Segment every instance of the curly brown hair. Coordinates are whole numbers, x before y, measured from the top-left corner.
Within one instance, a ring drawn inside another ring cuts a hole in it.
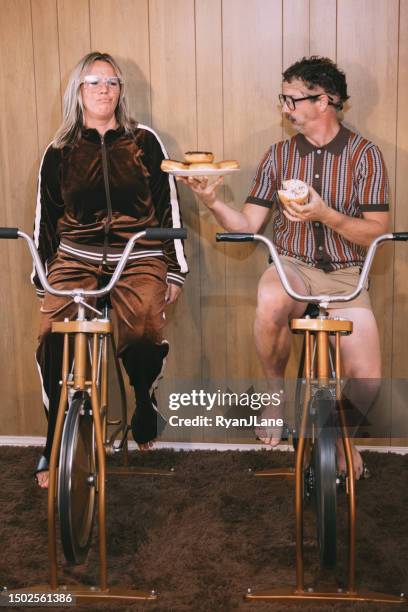
[[[320,86],[328,94],[338,96],[339,101],[333,104],[337,109],[341,110],[345,101],[349,98],[347,91],[347,86],[345,73],[339,69],[335,63],[327,57],[315,56],[310,57],[304,57],[293,64],[283,72],[283,80],[289,83],[294,79],[302,80],[306,84],[308,88],[313,90],[316,86]]]

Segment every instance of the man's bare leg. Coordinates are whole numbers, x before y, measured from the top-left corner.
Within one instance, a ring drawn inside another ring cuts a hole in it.
[[[365,415],[374,402],[379,390],[381,382],[381,354],[378,330],[375,318],[371,310],[364,308],[346,308],[331,311],[331,316],[340,316],[353,322],[353,333],[343,338],[341,343],[342,377],[351,380],[352,384],[347,387],[348,393],[347,398]],[[357,480],[361,477],[363,470],[363,462],[360,454],[352,444],[353,451],[354,469]],[[337,463],[338,471],[346,471],[346,463],[342,441],[340,438],[337,445],[338,452]]]
[[[254,329],[255,342],[258,355],[266,377],[271,393],[281,393],[281,404],[277,406],[268,405],[262,413],[262,418],[278,419],[283,418],[284,384],[284,375],[291,348],[291,332],[289,328],[289,322],[292,318],[301,317],[307,304],[298,302],[289,297],[283,289],[275,268],[271,267],[262,275],[258,288],[258,299]],[[271,428],[257,428],[256,433],[263,443],[274,447],[280,442],[282,431],[282,426]],[[301,278],[290,268],[286,266],[286,272],[290,283],[294,290],[301,294],[306,294],[307,290]]]
[[[258,291],[258,304],[254,329],[257,352],[273,393],[278,392],[283,388],[284,373],[290,352],[291,342],[291,334],[288,324],[290,319],[302,316],[305,306],[291,299],[284,291],[274,268],[269,268],[261,278]],[[341,316],[354,322],[353,334],[342,339],[343,377],[354,379],[365,379],[364,393],[359,389],[354,392],[355,397],[347,398],[358,407],[368,410],[378,393],[381,375],[381,357],[378,330],[374,315],[370,310],[362,308],[346,308],[331,311],[332,316]],[[279,443],[281,436],[281,427],[270,430],[260,429],[256,432],[263,443],[275,446]],[[287,272],[290,283],[297,292],[305,294],[306,290],[302,280],[289,268]],[[360,454],[353,445],[353,455],[356,478],[360,478],[363,470],[363,462]],[[281,418],[283,413],[282,406],[271,407],[261,415],[267,418]],[[338,446],[338,469],[343,472],[346,468],[343,445],[340,439]],[[365,405],[360,404],[363,396]]]

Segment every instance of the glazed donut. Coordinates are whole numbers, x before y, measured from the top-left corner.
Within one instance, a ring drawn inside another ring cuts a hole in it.
[[[189,166],[186,164],[173,160],[168,159],[164,159],[161,163],[161,169],[165,172],[171,172],[175,170],[188,170]]]
[[[189,151],[184,154],[184,158],[185,162],[190,164],[195,163],[212,163],[214,159],[214,155],[210,152],[196,151]]]
[[[217,164],[209,163],[201,162],[203,163],[191,163],[188,165],[188,169],[191,170],[212,170],[217,169]]]
[[[300,180],[296,179],[289,179],[291,180],[282,181],[282,185],[283,189],[278,191],[278,193],[280,200],[284,205],[291,201],[295,202],[299,204],[304,204],[308,201],[309,191],[308,185],[304,182]]]
[[[217,163],[216,166],[220,169],[232,170],[233,169],[239,169],[240,167],[239,163],[235,160],[224,160],[222,161]]]

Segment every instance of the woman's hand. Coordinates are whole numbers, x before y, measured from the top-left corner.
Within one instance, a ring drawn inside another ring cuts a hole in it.
[[[217,198],[215,193],[217,189],[223,182],[223,176],[218,177],[215,181],[209,184],[208,181],[208,177],[204,176],[200,177],[184,177],[178,176],[177,180],[189,186],[202,203],[208,208],[211,209]]]
[[[165,297],[165,301],[166,305],[169,305],[175,303],[182,291],[182,287],[173,283],[169,283],[167,287],[166,295]]]

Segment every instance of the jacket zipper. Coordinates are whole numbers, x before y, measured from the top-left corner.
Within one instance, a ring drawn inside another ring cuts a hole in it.
[[[104,228],[104,239],[102,260],[102,264],[105,265],[107,264],[107,253],[109,242],[109,235],[110,227],[112,219],[112,206],[111,202],[109,181],[108,170],[108,162],[105,143],[104,139],[104,135],[101,135],[101,144],[102,164],[104,183],[106,197],[107,207],[107,222]]]

